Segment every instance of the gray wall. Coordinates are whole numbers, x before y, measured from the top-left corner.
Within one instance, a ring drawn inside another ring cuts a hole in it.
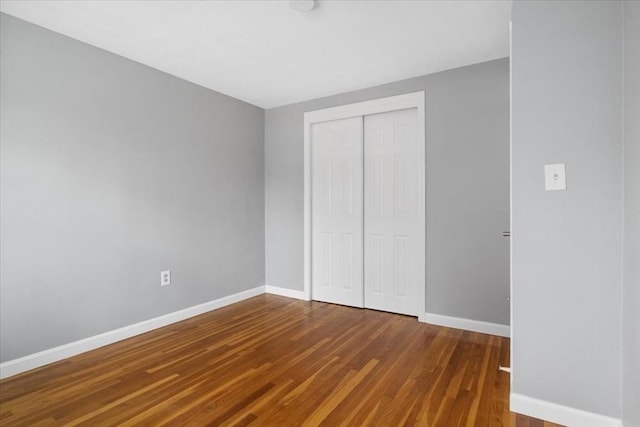
[[[512,10],[512,76],[513,296],[513,359],[512,392],[608,416],[620,417],[620,361],[622,241],[622,153],[621,149],[622,99],[622,8],[619,2],[515,1]],[[567,191],[545,192],[543,166],[550,163],[566,163]]]
[[[3,14],[1,18],[1,195],[0,360],[6,361],[264,284],[264,110]],[[172,269],[172,285],[160,288],[160,270]]]
[[[623,369],[622,373],[623,387],[623,421],[625,426],[640,426],[640,218],[640,2],[626,0],[624,7],[625,50],[624,55],[624,116],[624,185],[624,254],[623,325]]]
[[[428,312],[504,324],[509,324],[509,265],[508,240],[500,236],[509,226],[509,59],[501,59],[363,90],[267,110],[265,118],[266,280],[269,285],[298,290],[303,290],[303,115],[308,111],[421,90],[426,92],[427,208],[426,238],[427,244],[427,273],[426,296]]]

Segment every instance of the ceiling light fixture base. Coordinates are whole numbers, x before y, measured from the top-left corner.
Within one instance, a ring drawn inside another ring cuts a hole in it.
[[[291,0],[289,3],[291,8],[298,11],[307,12],[313,9],[316,5],[316,4],[315,0]]]

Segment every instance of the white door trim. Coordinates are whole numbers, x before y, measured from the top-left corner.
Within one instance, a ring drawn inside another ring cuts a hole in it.
[[[424,175],[421,180],[423,192],[426,196],[426,162],[425,119],[425,95],[424,91],[410,93],[313,111],[304,113],[304,292],[304,300],[311,300],[311,137],[310,128],[313,123],[335,120],[358,116],[363,116],[411,108],[417,108],[417,138],[424,163]],[[426,287],[425,276],[426,257],[423,265],[420,282],[425,286],[419,286],[418,295],[420,299],[419,313],[426,313],[425,300]],[[426,236],[425,238],[425,255],[426,253]],[[426,209],[426,197],[425,198],[425,211]]]

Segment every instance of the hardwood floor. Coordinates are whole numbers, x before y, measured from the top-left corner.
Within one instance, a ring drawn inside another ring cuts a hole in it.
[[[556,425],[514,414],[508,411],[509,375],[498,371],[498,364],[509,364],[509,339],[423,324],[410,317],[315,302],[304,302],[271,295],[263,295],[176,324],[4,380],[0,384],[0,424],[4,426],[105,425],[172,425],[357,426],[361,425],[480,426],[548,427]]]

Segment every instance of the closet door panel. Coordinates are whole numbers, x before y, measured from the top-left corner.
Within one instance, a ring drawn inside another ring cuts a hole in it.
[[[420,181],[424,175],[421,166],[424,160],[419,158],[420,152],[417,140],[417,109],[409,109],[372,115],[364,117],[364,250],[365,255],[364,274],[365,307],[409,315],[417,315],[419,289],[420,267],[424,265],[424,236],[424,195]]]
[[[312,199],[312,268],[312,299],[363,308],[363,132],[363,117],[358,117],[313,124],[311,130],[311,148],[312,166],[311,177]]]

